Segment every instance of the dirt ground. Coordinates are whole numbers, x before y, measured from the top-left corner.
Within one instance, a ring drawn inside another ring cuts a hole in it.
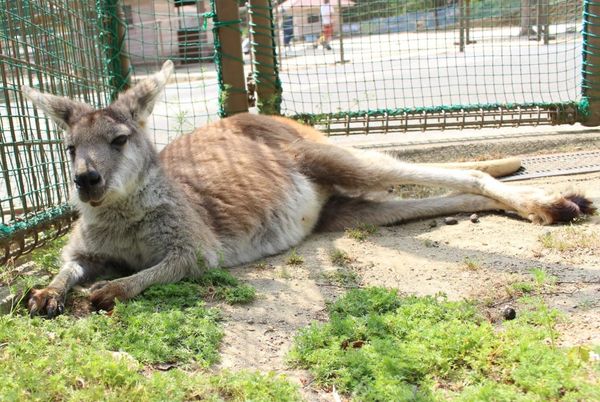
[[[271,370],[287,374],[301,383],[305,397],[310,400],[333,400],[330,393],[313,390],[308,373],[290,370],[285,363],[285,357],[296,331],[314,321],[327,320],[325,303],[353,286],[382,286],[396,288],[407,294],[430,295],[441,292],[456,300],[467,298],[488,301],[489,315],[493,319],[510,300],[506,290],[514,282],[532,280],[531,270],[539,267],[555,278],[555,284],[542,292],[549,304],[563,312],[565,318],[560,330],[560,341],[563,345],[600,344],[600,242],[597,237],[600,220],[598,216],[572,226],[538,226],[512,216],[482,213],[478,223],[470,222],[468,214],[456,216],[458,225],[445,225],[442,218],[424,220],[380,229],[363,241],[354,240],[346,233],[319,234],[310,237],[295,250],[305,261],[297,266],[288,264],[289,253],[268,258],[261,262],[231,269],[236,276],[257,288],[259,299],[247,306],[218,305],[224,313],[225,338],[223,343],[221,368]],[[600,206],[600,173],[522,181],[515,185],[538,185],[550,190],[580,189]],[[567,229],[582,245],[565,243],[564,247],[547,247],[541,239],[562,233]],[[341,270],[331,262],[330,253],[337,248],[347,255],[346,268]]]

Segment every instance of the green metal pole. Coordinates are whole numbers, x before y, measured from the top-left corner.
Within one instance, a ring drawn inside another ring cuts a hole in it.
[[[119,0],[99,0],[96,4],[101,31],[100,36],[100,41],[104,49],[105,63],[110,80],[110,85],[113,91],[110,98],[114,100],[117,97],[118,93],[129,88],[130,82],[131,68],[125,47],[126,24]]]
[[[282,91],[278,73],[276,48],[273,18],[273,12],[270,0],[249,0],[250,27],[252,35],[252,51],[254,55],[254,80],[256,84],[257,96],[257,104],[261,114],[280,114],[281,96]]]
[[[237,0],[211,0],[214,15],[213,30],[215,37],[215,60],[218,78],[220,94],[219,98],[220,106],[219,114],[223,117],[242,112],[248,112],[248,103],[241,43],[240,19]]]
[[[583,24],[583,39],[582,88],[583,102],[587,109],[583,111],[584,113],[582,124],[586,126],[596,126],[600,125],[600,1],[584,1]]]

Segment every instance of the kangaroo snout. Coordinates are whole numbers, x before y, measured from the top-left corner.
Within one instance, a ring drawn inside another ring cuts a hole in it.
[[[95,186],[96,186],[102,182],[102,177],[96,170],[91,170],[84,173],[79,174],[75,175],[74,181],[78,189],[83,190],[88,190]]]
[[[83,202],[88,202],[93,206],[97,206],[101,204],[105,191],[104,181],[99,173],[93,169],[89,169],[84,172],[75,174],[74,181],[78,194],[79,199]]]

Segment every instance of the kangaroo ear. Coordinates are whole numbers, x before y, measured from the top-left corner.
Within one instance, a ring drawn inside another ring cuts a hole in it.
[[[155,103],[173,71],[174,67],[173,62],[169,60],[163,64],[162,69],[158,72],[141,81],[133,87],[126,91],[120,94],[116,101],[110,107],[118,110],[129,115],[139,124],[143,126],[146,120],[152,112]]]
[[[86,104],[63,97],[42,93],[25,85],[21,87],[23,93],[34,105],[40,109],[57,124],[63,129],[67,129],[85,114],[93,111],[92,107]]]

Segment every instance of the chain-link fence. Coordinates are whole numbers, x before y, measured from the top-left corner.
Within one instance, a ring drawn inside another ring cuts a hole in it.
[[[573,0],[520,0],[440,1],[288,0],[277,6],[280,73],[283,89],[282,110],[285,114],[300,115],[310,121],[324,124],[332,133],[421,129],[567,122],[575,122],[581,96],[582,2]],[[558,114],[562,111],[571,112],[570,121]]]
[[[0,26],[0,73],[2,81],[2,95],[0,99],[0,165],[1,169],[0,202],[0,242],[6,257],[27,249],[65,231],[71,216],[68,204],[68,170],[59,130],[30,105],[23,97],[20,88],[24,84],[46,91],[78,99],[97,106],[106,104],[112,91],[99,44],[99,21],[95,1],[54,1],[51,5],[36,1],[25,0],[21,1],[1,1]]]

